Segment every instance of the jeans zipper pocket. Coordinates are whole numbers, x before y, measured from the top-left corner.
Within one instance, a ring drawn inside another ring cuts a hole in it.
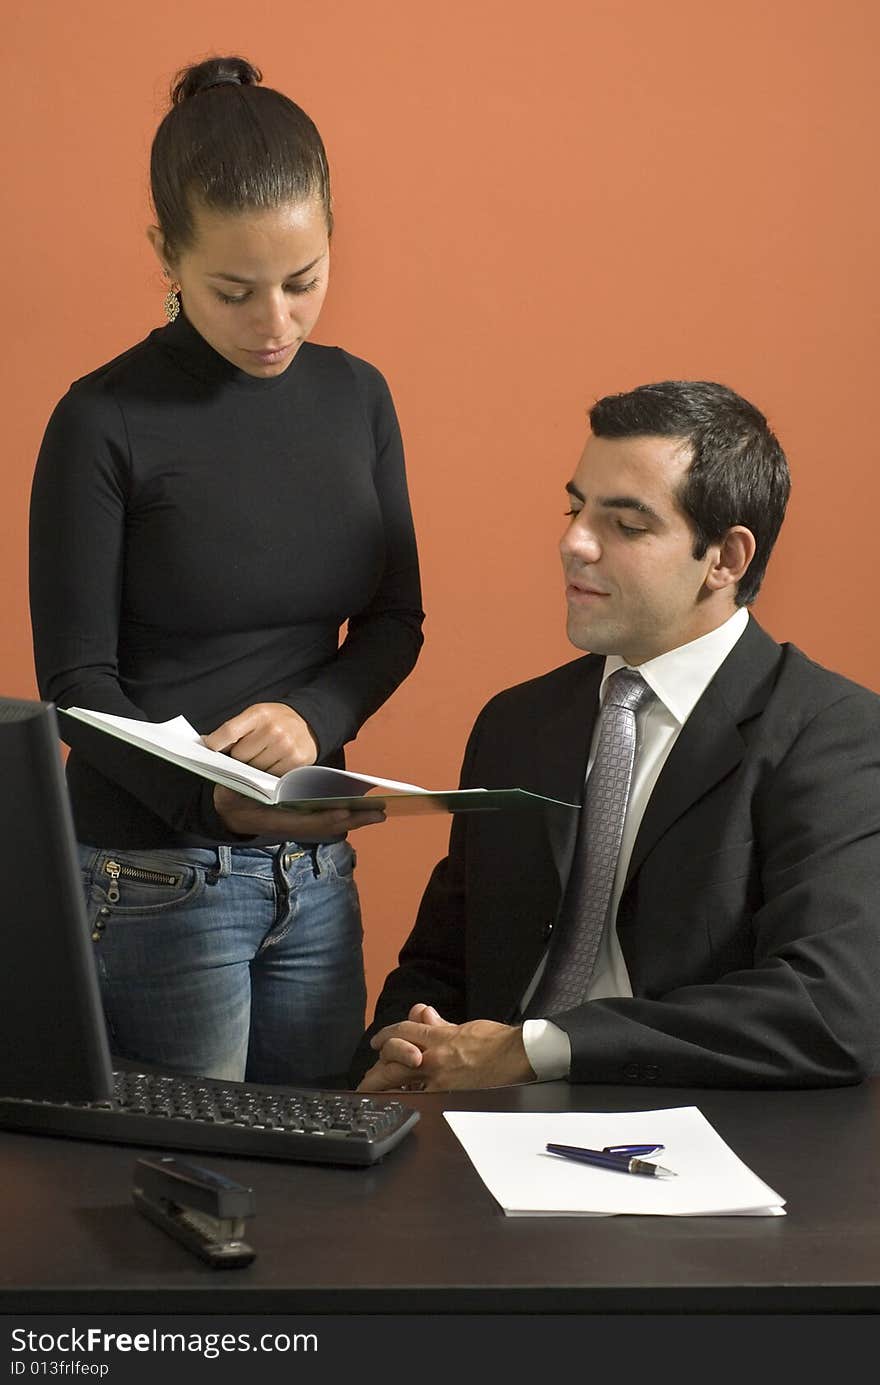
[[[119,879],[127,879],[143,883],[160,884],[172,887],[180,884],[182,876],[150,869],[130,866],[109,859],[104,862],[103,869],[110,879],[107,896],[109,903],[117,903],[120,897],[118,885]]]

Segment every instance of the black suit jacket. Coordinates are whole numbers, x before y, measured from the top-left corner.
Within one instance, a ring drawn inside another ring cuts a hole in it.
[[[752,620],[696,705],[658,778],[635,842],[617,917],[618,934],[631,982],[633,997],[597,1000],[552,1017],[571,1037],[571,1081],[701,1086],[815,1086],[852,1083],[880,1067],[880,696],[816,665],[792,645],[778,645]],[[428,1002],[454,1023],[477,1017],[516,1023],[519,1003],[542,955],[559,908],[572,853],[576,813],[472,813],[454,817],[448,855],[433,871],[415,925],[377,1002],[375,1021],[358,1050],[352,1075],[357,1080],[376,1058],[366,1045],[376,1028],[405,1018],[412,1003]],[[551,797],[580,802],[605,659],[588,655],[498,695],[481,711],[466,748],[462,786],[520,786]]]

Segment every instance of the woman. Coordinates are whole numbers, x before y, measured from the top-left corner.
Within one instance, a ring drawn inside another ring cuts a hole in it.
[[[157,221],[148,235],[168,280],[167,325],[71,387],[51,417],[37,464],[31,504],[31,608],[40,695],[57,703],[158,721],[183,713],[211,747],[275,773],[315,762],[341,766],[344,745],[412,670],[422,641],[418,567],[398,425],[387,386],[375,368],[341,350],[308,343],[327,291],[332,207],[325,150],[312,120],[241,58],[202,61],[179,75],[153,144],[150,175]],[[61,717],[71,748],[67,771],[111,1046],[122,1057],[227,1079],[329,1085],[342,1073],[363,1028],[365,996],[359,909],[347,830],[382,818],[377,813],[308,815],[258,804]]]

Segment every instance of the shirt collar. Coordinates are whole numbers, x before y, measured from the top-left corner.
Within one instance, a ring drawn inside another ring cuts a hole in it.
[[[706,688],[745,630],[749,618],[747,608],[739,608],[726,622],[703,636],[645,662],[638,666],[638,671],[679,725],[683,725]],[[628,665],[620,655],[606,656],[603,676],[599,691],[600,705],[604,696],[605,684],[612,673]]]

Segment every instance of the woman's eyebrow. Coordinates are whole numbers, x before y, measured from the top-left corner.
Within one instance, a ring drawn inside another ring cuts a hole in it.
[[[255,281],[222,271],[207,271],[210,277],[245,286],[252,286]],[[324,257],[323,253],[301,268],[286,275],[285,280],[301,277],[315,267]]]

